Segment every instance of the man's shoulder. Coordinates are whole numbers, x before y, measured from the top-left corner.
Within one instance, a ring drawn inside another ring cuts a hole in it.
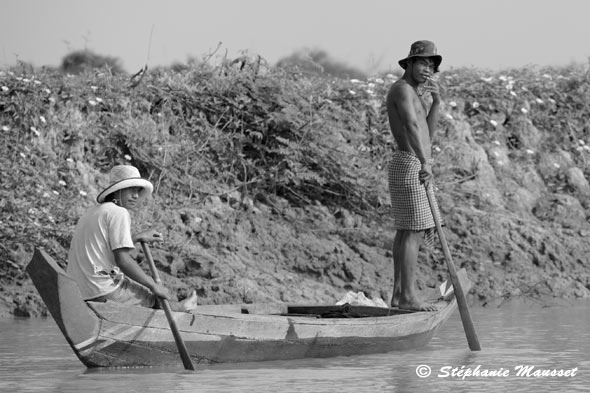
[[[387,101],[393,101],[403,99],[410,96],[408,95],[412,93],[412,88],[404,79],[399,79],[398,81],[394,82],[391,86],[387,95]]]
[[[128,210],[114,203],[110,202],[104,202],[96,206],[96,208],[101,210],[108,211],[126,211]]]
[[[102,203],[92,207],[89,211],[95,212],[97,214],[107,214],[111,212],[116,211],[118,207],[114,204],[109,202],[104,202]]]
[[[108,219],[112,217],[120,217],[129,216],[129,212],[124,208],[110,202],[106,202],[98,205],[93,208],[96,215],[102,216]]]
[[[403,79],[399,79],[392,84],[390,88],[390,92],[396,92],[411,91],[412,89],[411,85],[405,80]]]

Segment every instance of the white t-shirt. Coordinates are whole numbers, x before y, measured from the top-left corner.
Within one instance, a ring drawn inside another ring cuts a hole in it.
[[[85,300],[108,294],[112,292],[120,286],[123,281],[123,276],[115,262],[113,250],[121,248],[134,248],[131,233],[131,219],[127,209],[120,207],[111,202],[106,202],[89,209],[80,219],[75,230],[70,247],[67,269],[68,275],[75,279]]]

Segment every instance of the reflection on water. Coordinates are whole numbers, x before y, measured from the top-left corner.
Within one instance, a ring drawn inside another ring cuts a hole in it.
[[[482,352],[469,352],[458,313],[439,331],[429,345],[418,350],[375,355],[320,359],[198,366],[196,373],[184,372],[179,359],[179,367],[174,369],[148,368],[105,370],[87,370],[74,355],[52,319],[13,319],[0,321],[0,392],[143,392],[340,392],[416,392],[441,391],[472,392],[504,391],[511,392],[550,391],[586,392],[590,381],[590,301],[560,302],[560,306],[546,308],[533,301],[504,305],[499,308],[472,308],[472,315],[482,347]],[[530,377],[516,376],[515,366],[533,366],[533,371],[539,369],[578,369],[575,377]],[[419,366],[429,366],[431,375],[421,379],[416,374]],[[461,377],[460,369],[464,372],[479,370],[480,377]],[[508,370],[508,375],[483,377],[481,372],[498,373]],[[449,376],[455,368],[455,377]]]

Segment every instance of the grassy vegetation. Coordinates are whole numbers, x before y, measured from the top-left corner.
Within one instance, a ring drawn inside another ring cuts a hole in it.
[[[50,70],[24,75],[18,69],[0,73],[0,107],[2,187],[2,213],[3,239],[0,259],[5,263],[24,264],[23,255],[41,244],[62,256],[69,242],[71,228],[84,208],[93,203],[92,199],[105,183],[105,174],[114,163],[129,162],[155,183],[158,200],[167,205],[197,203],[203,196],[223,194],[238,189],[244,197],[267,200],[275,194],[296,204],[321,202],[331,206],[340,205],[359,211],[378,205],[371,166],[356,163],[365,153],[346,141],[333,139],[335,134],[354,134],[354,139],[372,143],[375,129],[369,131],[364,114],[375,110],[366,102],[367,92],[352,95],[350,83],[269,68],[261,60],[249,60],[239,68],[229,64],[220,67],[196,66],[178,73],[164,70],[148,73],[138,86],[132,87],[128,76],[112,75],[105,69],[73,76]]]
[[[238,62],[229,62],[214,67],[202,62],[176,71],[161,69],[149,72],[136,85],[128,76],[98,69],[73,76],[50,70],[11,69],[0,72],[0,156],[1,178],[0,197],[2,237],[0,247],[1,281],[23,277],[22,269],[34,246],[43,246],[55,255],[65,255],[74,223],[104,185],[109,168],[115,163],[132,163],[155,184],[155,209],[201,203],[206,196],[219,196],[238,191],[242,199],[271,205],[280,199],[294,206],[323,205],[334,211],[343,208],[364,216],[379,217],[389,210],[384,168],[393,145],[383,106],[384,96],[395,75],[384,75],[363,80],[341,79],[291,68],[269,67],[261,58],[243,58]],[[457,191],[456,185],[478,176],[481,169],[477,162],[458,167],[445,160],[446,146],[457,142],[447,137],[463,121],[471,127],[473,142],[482,146],[501,146],[515,165],[509,168],[494,167],[497,176],[511,178],[523,185],[528,167],[537,170],[549,193],[570,193],[586,205],[587,199],[568,186],[563,170],[556,167],[540,170],[544,155],[565,150],[574,164],[590,179],[590,129],[589,114],[590,74],[585,64],[561,68],[538,68],[498,71],[455,69],[439,74],[445,97],[440,136],[434,152],[440,163],[435,168],[443,202],[449,194],[457,204],[476,205],[470,196]],[[533,124],[540,134],[526,134],[524,124]],[[494,209],[478,202],[478,209]]]
[[[570,153],[576,166],[583,169],[586,176],[590,175],[589,159],[590,125],[588,118],[590,103],[587,99],[590,93],[590,73],[587,65],[572,65],[564,68],[546,67],[533,67],[497,72],[488,72],[472,69],[460,69],[443,76],[448,82],[447,95],[456,102],[458,107],[464,114],[475,131],[474,136],[477,143],[484,143],[498,141],[500,145],[508,147],[513,157],[520,158],[531,156],[537,159],[543,154],[563,150]],[[533,124],[541,133],[537,140],[528,140],[526,135],[522,135],[523,121]],[[553,191],[563,190],[563,184],[558,181],[552,184],[547,181]]]

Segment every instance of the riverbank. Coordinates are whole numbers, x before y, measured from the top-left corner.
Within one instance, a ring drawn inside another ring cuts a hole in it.
[[[24,270],[35,247],[42,247],[64,264],[73,226],[108,181],[108,170],[115,162],[136,165],[155,185],[154,195],[141,214],[132,217],[139,229],[159,228],[166,240],[151,250],[166,284],[177,290],[179,299],[187,295],[186,288],[197,288],[201,304],[270,301],[303,302],[334,302],[349,291],[364,291],[368,296],[389,299],[393,274],[391,248],[394,232],[389,212],[385,165],[393,147],[382,102],[394,75],[386,75],[365,81],[333,79],[272,68],[253,60],[241,68],[196,66],[179,72],[158,69],[133,86],[126,77],[97,72],[72,77],[48,71],[26,76],[15,71],[0,71],[0,108],[2,184],[2,243],[0,247],[0,315],[38,316],[47,313]],[[465,267],[475,285],[469,298],[478,304],[519,296],[590,297],[588,222],[590,153],[587,118],[588,72],[583,66],[558,69],[527,69],[494,73],[481,70],[452,70],[439,75],[445,98],[433,153],[438,197],[445,223],[445,232],[456,266]],[[447,277],[441,249],[420,252],[418,287],[433,287]]]

